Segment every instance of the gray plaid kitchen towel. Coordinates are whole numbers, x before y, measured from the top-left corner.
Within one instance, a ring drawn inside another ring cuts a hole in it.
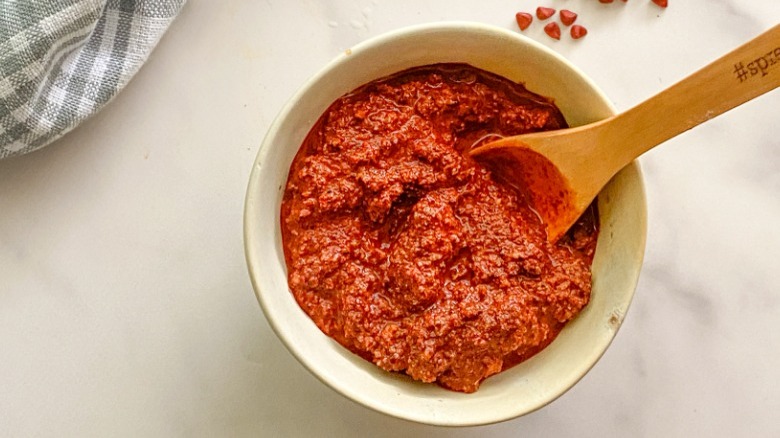
[[[185,0],[0,0],[0,159],[33,151],[60,137],[101,108],[124,87],[146,59],[164,32],[183,6]]]

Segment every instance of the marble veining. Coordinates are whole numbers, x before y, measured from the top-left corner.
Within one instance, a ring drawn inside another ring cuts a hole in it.
[[[244,191],[258,145],[272,119],[295,89],[329,59],[364,39],[406,25],[443,20],[474,20],[516,30],[514,12],[533,11],[538,4],[575,10],[591,33],[581,41],[548,39],[537,22],[526,34],[559,52],[589,75],[623,111],[780,21],[780,4],[775,0],[672,0],[664,11],[643,0],[602,5],[594,0],[487,0],[480,2],[461,0],[191,1],[139,74],[110,106],[50,147],[0,164],[0,436],[336,436],[340,437],[693,436],[780,436],[780,397],[780,330],[776,329],[780,304],[780,195],[779,91],[771,93],[672,140],[643,157],[650,217],[645,265],[634,300],[614,343],[593,370],[568,393],[544,409],[512,421],[480,428],[444,429],[406,423],[360,407],[332,391],[304,370],[272,333],[255,300],[244,264],[241,232]]]

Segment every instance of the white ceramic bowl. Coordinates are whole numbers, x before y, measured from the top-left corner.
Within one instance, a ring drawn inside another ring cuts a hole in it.
[[[599,195],[601,229],[593,266],[593,289],[590,304],[561,333],[551,345],[536,356],[504,372],[486,379],[476,393],[466,394],[449,391],[438,386],[416,382],[406,376],[385,371],[355,355],[322,333],[299,307],[288,288],[280,231],[280,207],[288,170],[294,155],[313,124],[335,99],[365,83],[414,66],[447,62],[464,62],[525,84],[529,90],[553,98],[572,127],[611,116],[615,111],[608,99],[583,73],[553,51],[517,33],[487,25],[458,22],[414,26],[385,34],[360,44],[338,56],[309,81],[290,99],[269,129],[254,164],[246,197],[244,227],[246,256],[251,279],[259,301],[272,328],[294,356],[319,379],[352,400],[386,414],[422,423],[452,426],[494,423],[523,415],[548,404],[573,386],[602,356],[618,330],[632,298],[642,263],[646,232],[646,203],[640,170],[635,163],[622,170]]]

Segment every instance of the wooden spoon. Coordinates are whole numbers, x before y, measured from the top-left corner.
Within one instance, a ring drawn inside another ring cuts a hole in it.
[[[498,176],[519,186],[527,191],[535,208],[547,226],[549,240],[555,242],[573,225],[608,181],[621,169],[643,153],[667,140],[779,86],[780,82],[780,25],[777,25],[754,39],[628,111],[598,122],[573,128],[514,136],[487,143],[472,149],[469,154],[489,165]]]

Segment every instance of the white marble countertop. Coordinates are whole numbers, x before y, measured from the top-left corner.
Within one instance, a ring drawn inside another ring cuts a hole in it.
[[[442,429],[397,420],[356,405],[323,385],[294,360],[271,331],[253,295],[242,252],[242,209],[246,183],[260,140],[281,105],[302,82],[337,53],[368,37],[409,24],[443,20],[473,20],[515,29],[514,13],[544,5],[575,10],[591,33],[581,41],[551,41],[536,24],[527,34],[560,52],[592,77],[623,111],[780,21],[778,0],[672,0],[664,11],[643,0],[603,5],[593,0],[506,1],[390,0],[191,0],[155,52],[126,90],[104,111],[56,143],[40,151],[0,163],[0,436],[423,436],[427,437],[602,436],[780,436],[780,329],[780,195],[780,92],[774,91],[676,139],[643,157],[650,213],[646,262],[634,302],[620,333],[602,360],[575,388],[544,409],[513,421],[478,428]]]

